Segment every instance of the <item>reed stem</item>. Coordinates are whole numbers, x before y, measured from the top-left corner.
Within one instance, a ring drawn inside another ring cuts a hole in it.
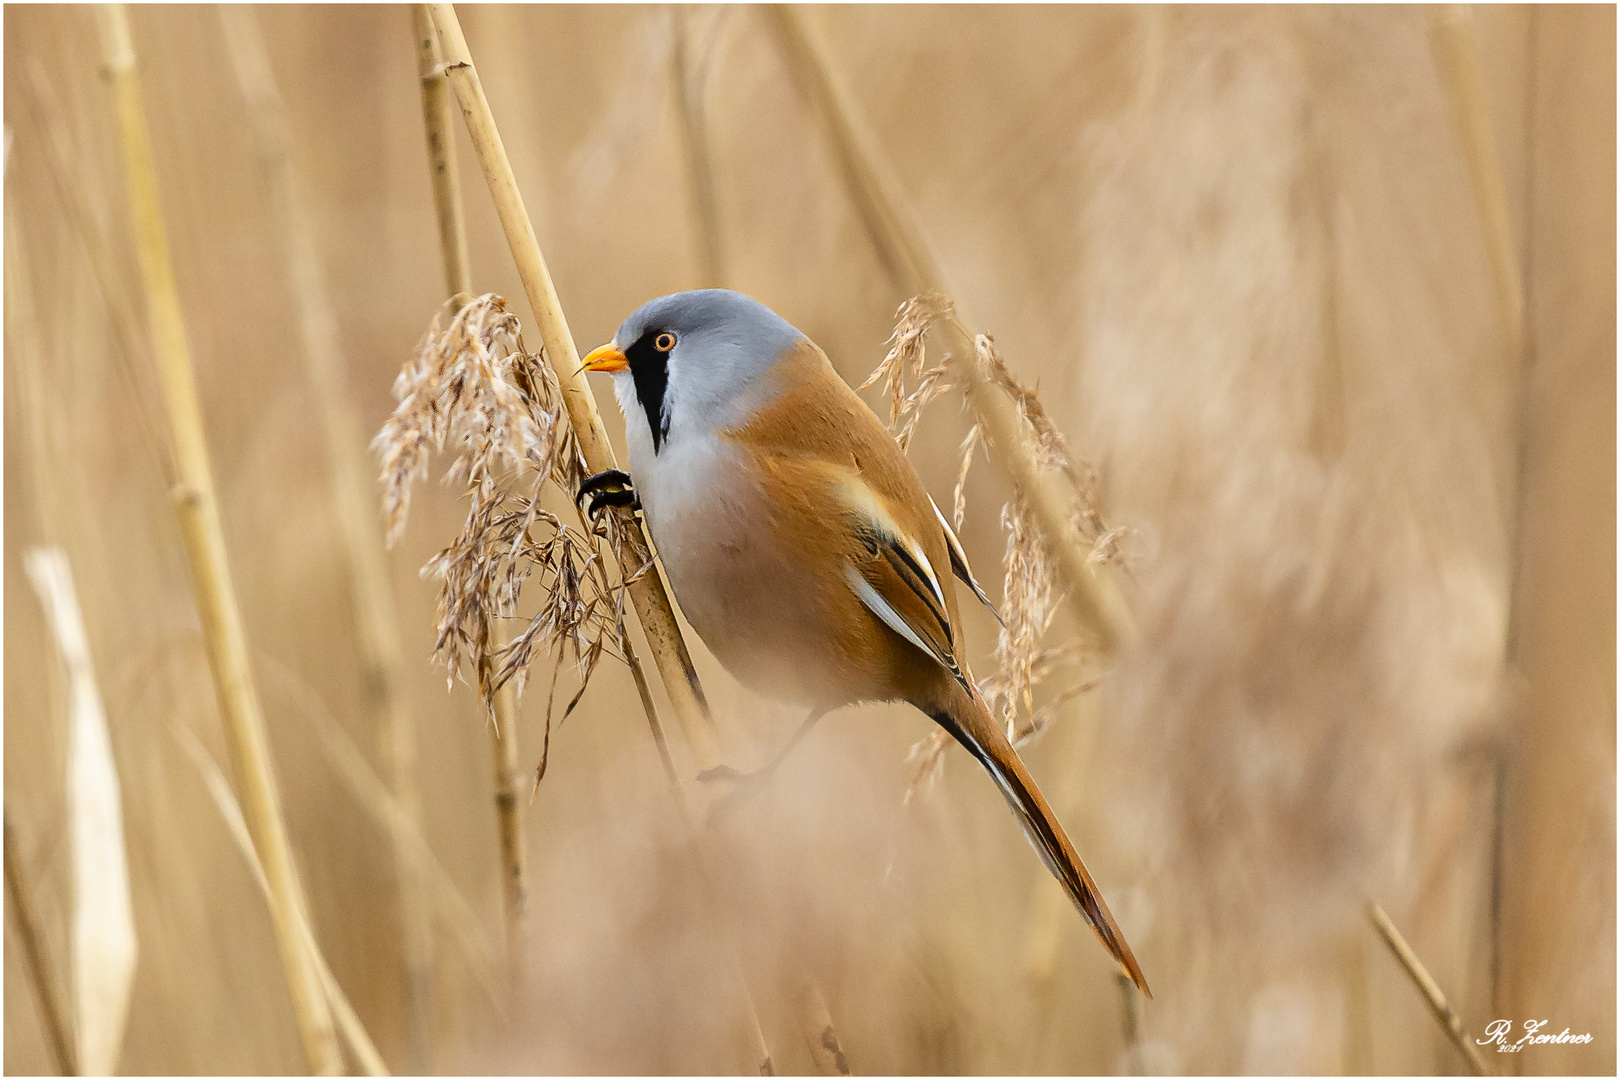
[[[486,97],[452,4],[431,4],[430,8],[445,60],[445,70],[458,102],[524,287],[536,328],[544,345],[545,360],[557,378],[588,473],[595,474],[616,468],[616,460],[587,382],[568,326]],[[649,572],[629,584],[629,592],[659,672],[700,771],[722,763],[711,715],[660,576]],[[651,550],[641,522],[632,517],[627,523],[643,547]]]
[[[333,1075],[343,1067],[331,1014],[322,988],[313,938],[306,941],[298,930],[305,909],[294,866],[219,518],[211,468],[183,320],[161,212],[156,173],[127,18],[122,5],[110,3],[99,8],[103,43],[121,132],[125,176],[139,264],[145,286],[148,322],[175,456],[174,504],[188,561],[235,780],[248,830],[266,876],[272,917],[298,1028],[311,1071]]]
[[[24,257],[17,213],[18,199],[7,199],[4,211],[4,316],[6,347],[21,402],[20,412],[41,536],[49,543],[59,537],[60,502],[59,466],[51,447],[49,414],[44,393],[38,325],[28,265]],[[70,1004],[61,996],[47,953],[43,929],[34,899],[27,869],[7,811],[4,816],[4,878],[14,908],[28,972],[55,1067],[63,1075],[79,1074],[78,1052],[68,1021]]]
[[[1474,192],[1507,340],[1517,364],[1522,346],[1524,307],[1522,278],[1509,213],[1504,181],[1485,92],[1472,17],[1465,5],[1448,4],[1435,8],[1431,28],[1431,42],[1455,116]]]
[[[669,8],[672,23],[671,70],[681,141],[687,164],[691,218],[698,242],[702,282],[705,287],[723,287],[727,278],[720,227],[717,190],[702,91],[703,68],[694,58],[690,10],[677,3]]]
[[[1450,1006],[1443,992],[1379,904],[1368,901],[1368,919],[1423,997],[1431,1012],[1450,1040],[1465,1057],[1470,1067],[1476,1075],[1487,1075],[1488,1071],[1476,1045],[1468,1038],[1463,1025]]]
[[[173,483],[172,453],[148,384],[137,373],[137,366],[147,361],[136,302],[114,257],[112,244],[84,189],[86,172],[68,137],[69,124],[40,63],[34,56],[25,60],[21,99],[29,108],[45,150],[43,156],[57,193],[84,248],[119,346],[115,353],[118,370],[128,384],[141,427],[168,482]]]
[[[849,195],[886,272],[905,295],[949,295],[940,266],[930,252],[921,229],[907,211],[899,186],[851,97],[835,79],[824,54],[805,24],[804,14],[793,5],[770,5],[763,9],[796,85],[823,127]],[[978,370],[973,334],[955,313],[938,324],[952,359],[952,380],[963,387],[993,458],[1009,482],[1025,495],[1079,612],[1107,651],[1130,643],[1137,637],[1134,621],[1110,572],[1089,562],[1090,547],[1078,535],[1074,526],[1076,491],[1061,473],[1041,467],[1024,432],[1026,426],[1013,401]]]
[[[470,260],[442,48],[426,4],[414,4],[413,11],[425,131],[444,270],[452,315],[472,294]],[[490,728],[494,788],[509,975],[520,980],[525,941],[524,831],[518,796],[517,707],[515,687],[508,683],[497,687],[493,700],[494,722]],[[506,644],[505,629],[491,619],[488,636],[494,653]],[[480,657],[482,685],[491,685],[488,655]]]
[[[1476,202],[1517,390],[1519,443],[1515,474],[1509,496],[1512,580],[1508,592],[1512,606],[1509,621],[1507,659],[1510,668],[1517,663],[1521,599],[1519,587],[1522,539],[1529,527],[1524,519],[1524,496],[1532,341],[1526,331],[1526,302],[1534,169],[1527,167],[1524,203],[1525,269],[1521,268],[1509,216],[1504,178],[1490,117],[1473,18],[1466,5],[1439,6],[1431,11],[1430,41],[1454,115]],[[1492,1010],[1500,1010],[1503,870],[1505,848],[1507,755],[1498,747],[1493,771],[1486,781],[1492,802],[1488,865],[1490,898],[1488,908],[1488,994]],[[1536,10],[1529,10],[1529,56],[1525,88],[1531,100],[1526,116],[1534,123]],[[1525,136],[1526,161],[1532,160],[1532,142],[1528,129]]]
[[[58,1071],[63,1075],[78,1075],[78,1066],[60,992],[46,950],[43,930],[20,848],[7,811],[4,816],[4,874],[7,893],[11,900],[26,967],[45,1030],[47,1047]]]
[[[417,50],[424,123],[445,276],[451,299],[471,296],[471,270],[451,116],[451,104],[437,32],[426,4],[412,4]]]
[[[286,114],[255,13],[246,6],[221,5],[219,11],[230,58],[245,101],[270,200],[272,226],[281,246],[298,315],[304,355],[327,450],[329,497],[346,558],[366,702],[372,728],[378,732],[401,822],[390,831],[398,891],[412,1058],[419,1071],[432,1071],[434,941],[431,911],[422,882],[423,874],[403,826],[420,831],[421,811],[416,784],[416,736],[413,717],[400,690],[403,652],[381,528],[369,490],[370,472],[363,429],[343,377],[345,365],[337,316],[317,251],[307,201],[292,158]]]

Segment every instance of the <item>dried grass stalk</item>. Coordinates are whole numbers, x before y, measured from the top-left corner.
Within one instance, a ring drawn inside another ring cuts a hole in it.
[[[1463,1024],[1453,1011],[1442,991],[1379,904],[1370,901],[1367,908],[1369,920],[1386,945],[1406,972],[1424,999],[1431,1012],[1450,1040],[1465,1057],[1470,1067],[1476,1075],[1487,1075],[1488,1071],[1476,1045],[1469,1039]]]
[[[1520,400],[1530,398],[1525,385],[1530,344],[1524,329],[1524,284],[1510,220],[1503,175],[1492,127],[1472,15],[1466,5],[1448,4],[1431,11],[1430,41],[1456,120],[1478,210],[1510,358],[1518,370]],[[1495,1004],[1500,988],[1501,898],[1505,816],[1503,810],[1505,761],[1499,761],[1491,792],[1494,803],[1490,857],[1491,902],[1488,911],[1491,947],[1489,964],[1490,998]],[[1523,450],[1519,475],[1510,496],[1513,518],[1519,522],[1514,539],[1523,534],[1522,513]],[[1521,412],[1521,426],[1527,426]]]
[[[546,364],[555,376],[588,474],[597,474],[617,466],[591,392],[579,364],[579,358],[479,78],[452,5],[435,4],[430,7],[444,53],[447,75],[460,103],[464,119],[521,278],[544,350]],[[628,589],[658,669],[699,769],[711,768],[722,763],[713,722],[668,597],[656,573],[634,577]],[[651,550],[640,523],[628,514],[619,515],[624,522],[627,547],[635,554]]]
[[[139,262],[145,284],[148,320],[175,456],[175,508],[188,559],[211,668],[246,823],[267,880],[278,941],[301,1038],[312,1072],[334,1075],[342,1066],[330,1011],[319,979],[319,961],[297,929],[304,913],[235,593],[231,582],[198,399],[161,211],[155,170],[127,20],[121,4],[100,8],[104,49],[122,136],[125,176]]]
[[[459,174],[451,124],[451,100],[446,81],[442,52],[427,4],[412,4],[413,24],[415,31],[425,133],[444,269],[450,298],[454,300],[471,296],[471,273]]]
[[[676,4],[668,8],[671,21],[671,72],[679,132],[687,166],[691,220],[698,240],[701,278],[706,287],[723,287],[727,279],[720,225],[717,188],[709,137],[704,94],[707,72],[707,50],[700,47],[694,32],[694,13],[687,6]]]
[[[270,197],[272,228],[280,241],[298,314],[305,361],[322,427],[329,468],[328,489],[346,560],[371,727],[377,732],[403,822],[418,827],[422,816],[416,786],[416,739],[414,719],[400,688],[403,650],[383,539],[370,493],[363,429],[343,376],[345,365],[337,317],[316,246],[301,179],[293,165],[286,114],[255,13],[246,6],[224,5],[218,8],[231,61],[244,97]],[[413,1061],[424,1070],[432,1061],[433,1017],[433,940],[431,914],[414,849],[398,831],[391,839],[401,913],[401,928]]]
[[[845,1076],[851,1075],[850,1067],[831,1017],[827,1003],[818,985],[812,979],[805,979],[800,989],[802,999],[799,1014],[806,1043],[821,1074]]]
[[[77,1041],[76,1062],[89,1075],[110,1074],[116,1070],[138,950],[130,893],[119,784],[104,711],[89,651],[89,644],[66,555],[59,547],[31,549],[24,556],[25,568],[42,605],[66,675],[68,724],[67,796],[73,891],[71,948]]]
[[[148,349],[144,343],[135,301],[116,262],[110,240],[83,186],[84,169],[69,139],[69,123],[37,57],[26,58],[21,98],[31,112],[45,148],[44,159],[56,190],[84,248],[119,346],[116,367],[128,386],[140,426],[169,482],[173,481],[172,451],[148,382],[139,376],[137,365],[146,361]]]
[[[1523,345],[1523,285],[1510,220],[1500,160],[1493,133],[1472,17],[1466,5],[1449,4],[1436,7],[1432,13],[1431,42],[1456,119],[1478,208],[1508,345],[1516,360]]]
[[[496,703],[523,690],[538,652],[553,658],[553,677],[545,713],[545,737],[535,783],[546,769],[557,672],[570,653],[581,683],[564,716],[578,703],[604,654],[631,660],[621,628],[625,582],[613,586],[597,542],[604,537],[622,552],[622,534],[615,520],[589,536],[572,529],[540,504],[547,482],[576,491],[583,478],[580,454],[564,414],[555,377],[539,358],[525,351],[516,319],[492,293],[467,302],[444,323],[447,304],[396,381],[397,408],[375,440],[383,463],[384,500],[392,538],[404,527],[414,483],[426,476],[429,452],[448,448],[455,454],[446,476],[463,482],[470,506],[461,533],[423,569],[441,582],[435,650],[452,682],[468,668],[499,735],[496,745],[496,793],[508,935],[508,956],[515,977],[520,971],[523,926],[522,837],[514,731],[502,722]],[[544,593],[537,611],[505,645],[503,626],[515,619],[521,588],[532,579]]]
[[[413,11],[426,142],[450,312],[455,313],[472,296],[471,273],[458,166],[451,123],[451,97],[445,76],[442,48],[427,5],[414,4]],[[509,966],[514,978],[519,977],[525,938],[524,823],[518,808],[519,766],[518,760],[516,687],[504,686],[496,690],[493,700],[494,721],[489,728]],[[494,621],[485,628],[493,650],[500,651],[508,644],[504,628]]]
[[[1087,559],[1092,547],[1073,535],[1073,508],[1078,496],[1063,474],[1041,468],[1042,451],[1025,438],[1026,423],[1044,423],[1038,404],[1009,393],[1015,384],[996,377],[998,364],[974,363],[981,347],[954,311],[945,310],[937,321],[948,354],[952,380],[963,390],[992,457],[1014,487],[1026,497],[1032,519],[1048,543],[1068,593],[1106,651],[1135,640],[1135,625],[1112,577]],[[825,130],[847,190],[884,267],[898,287],[908,295],[935,298],[945,295],[943,276],[905,202],[879,148],[861,120],[857,106],[833,76],[825,57],[805,25],[803,12],[789,4],[763,8],[795,83]]]
[[[499,965],[499,953],[481,932],[481,921],[430,847],[418,823],[408,820],[392,792],[313,687],[296,670],[262,651],[255,658],[262,671],[298,701],[298,712],[308,722],[315,737],[314,743],[355,801],[388,835],[403,837],[421,870],[431,909],[462,952],[482,993],[500,1018],[506,1019],[506,1007],[494,977]]]
[[[47,1047],[61,1075],[78,1075],[80,1071],[70,1034],[64,1005],[46,949],[44,935],[24,859],[7,811],[4,816],[4,875],[7,893],[12,902],[19,937],[22,943],[25,965],[45,1030]]]
[[[264,868],[257,855],[240,806],[223,774],[196,736],[188,729],[175,723],[172,732],[200,772],[211,796],[233,839],[246,860],[255,881],[269,904],[274,902]],[[386,1076],[390,1073],[365,1028],[322,956],[307,920],[299,911],[295,928],[315,962],[323,993],[337,1018],[337,1025],[356,1060],[368,1076]]]

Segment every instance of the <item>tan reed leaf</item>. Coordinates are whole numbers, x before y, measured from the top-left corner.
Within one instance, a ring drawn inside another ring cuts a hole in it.
[[[106,716],[89,651],[89,641],[66,553],[58,546],[31,549],[24,554],[25,569],[41,603],[67,677],[68,747],[67,793],[73,888],[71,955],[79,1068],[89,1075],[111,1074],[116,1068],[125,1026],[138,952],[125,843],[120,782],[113,757]]]

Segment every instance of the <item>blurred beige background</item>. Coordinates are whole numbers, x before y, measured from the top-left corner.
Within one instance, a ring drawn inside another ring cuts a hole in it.
[[[732,950],[750,976],[779,1071],[814,1071],[796,1001],[813,974],[856,1073],[1462,1072],[1467,1066],[1365,921],[1364,899],[1382,902],[1476,1037],[1497,1017],[1592,1033],[1591,1043],[1487,1055],[1502,1072],[1615,1072],[1615,10],[1482,7],[1469,16],[1524,307],[1523,340],[1511,333],[1430,8],[809,8],[810,23],[881,145],[959,300],[1100,475],[1108,523],[1125,527],[1142,642],[1025,754],[1130,937],[1157,997],[1135,1002],[1012,826],[991,783],[953,748],[941,784],[906,804],[906,750],[930,725],[898,706],[844,710],[821,723],[749,811],[718,828],[728,884],[718,917],[704,904],[629,677],[609,664],[551,742],[548,776],[528,801],[529,982],[498,1018],[459,939],[439,932],[430,1051],[411,1050],[392,855],[319,742],[334,724],[384,769],[366,701],[322,438],[258,160],[214,8],[137,7],[129,14],[230,552],[299,867],[326,957],[391,1068],[454,1072],[735,1072],[749,1068]],[[68,940],[62,680],[21,553],[47,540],[65,547],[76,577],[119,770],[140,955],[119,1071],[276,1074],[305,1068],[264,902],[171,727],[184,724],[223,762],[224,745],[179,536],[139,400],[158,401],[147,355],[126,356],[45,160],[45,133],[24,84],[38,70],[131,295],[139,295],[114,122],[89,9],[6,8],[5,803],[62,980]],[[770,304],[817,340],[853,384],[875,367],[902,299],[870,247],[828,150],[756,9],[464,7],[460,14],[578,344],[597,345],[645,298],[706,283],[670,69],[674,35],[684,33],[712,156],[725,282]],[[340,328],[347,388],[369,434],[390,412],[390,384],[444,296],[408,8],[291,6],[259,9]],[[490,942],[501,928],[488,741],[474,695],[430,662],[436,584],[415,573],[460,527],[457,492],[426,484],[392,563],[427,840]],[[529,313],[482,181],[457,124],[475,284]],[[721,726],[750,764],[766,759],[798,719],[743,692],[697,649]],[[5,958],[5,1071],[52,1069],[8,901]],[[997,597],[1005,484],[983,463],[970,477],[964,547]],[[911,455],[937,500],[948,498],[967,422],[949,399],[931,408]],[[524,704],[520,765],[538,762],[543,685]],[[995,624],[975,610],[966,633],[987,672]],[[37,394],[18,384],[25,349]]]

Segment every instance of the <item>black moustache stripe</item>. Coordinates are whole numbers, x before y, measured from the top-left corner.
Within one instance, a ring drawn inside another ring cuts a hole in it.
[[[661,331],[653,328],[645,333],[626,350],[626,357],[634,382],[637,398],[646,414],[655,452],[659,452],[667,438],[669,423],[665,401],[668,381],[667,354],[656,349],[654,342]]]

